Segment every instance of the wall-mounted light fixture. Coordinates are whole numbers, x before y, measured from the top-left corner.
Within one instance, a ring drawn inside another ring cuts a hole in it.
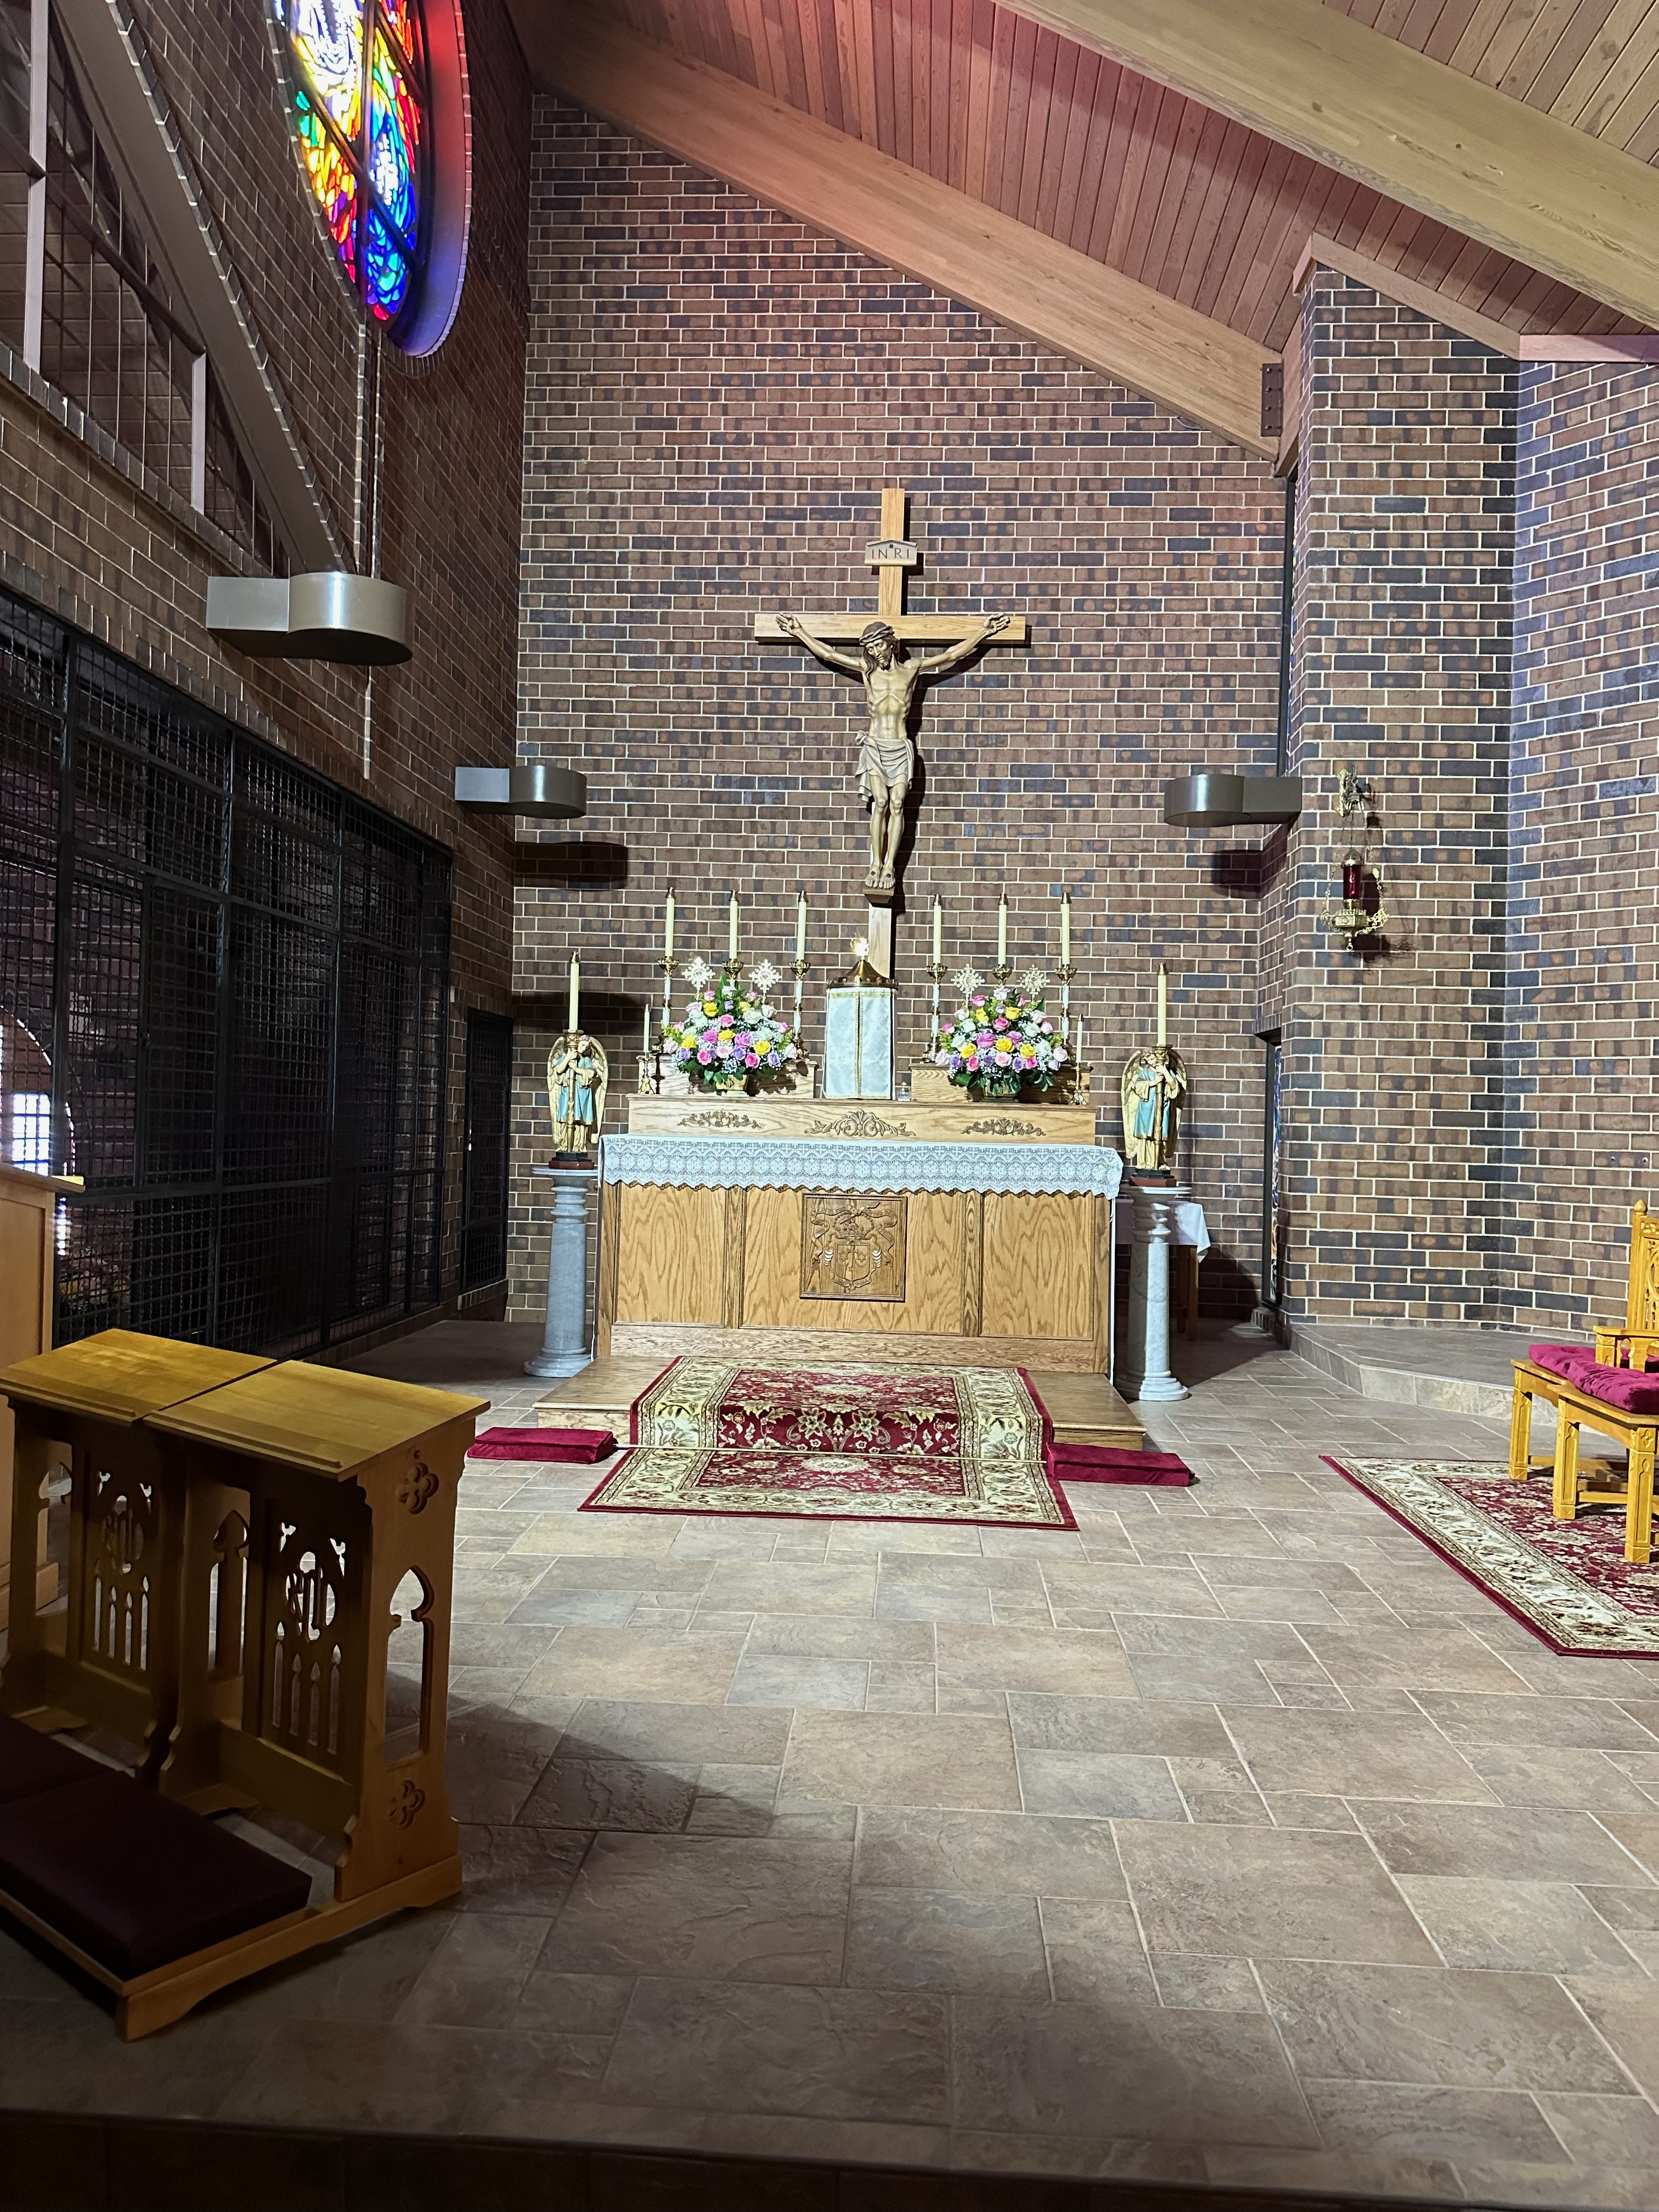
[[[405,589],[382,578],[345,571],[320,571],[285,577],[212,576],[208,584],[205,626],[218,641],[254,658],[317,659],[360,667],[407,662],[412,653],[410,600]]]
[[[456,767],[454,773],[454,800],[469,812],[511,814],[555,819],[572,819],[586,814],[587,802],[586,779],[580,773],[542,762],[506,768]]]
[[[1163,817],[1165,825],[1204,830],[1251,824],[1286,825],[1297,818],[1302,805],[1301,778],[1291,775],[1248,775],[1236,773],[1203,770],[1165,784],[1163,792]]]
[[[1350,952],[1357,950],[1362,942],[1380,937],[1389,918],[1382,899],[1380,865],[1369,864],[1362,845],[1350,842],[1341,865],[1341,900],[1324,908],[1318,916],[1322,927],[1343,938]],[[1337,807],[1345,824],[1353,814],[1369,814],[1374,795],[1371,785],[1346,765],[1339,776]]]

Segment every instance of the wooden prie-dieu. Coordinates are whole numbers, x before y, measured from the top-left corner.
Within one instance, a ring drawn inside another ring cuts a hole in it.
[[[300,1363],[274,1363],[113,1330],[0,1371],[18,1419],[14,1539],[28,1557],[52,1468],[71,1468],[68,1607],[52,1613],[17,1607],[0,1709],[43,1732],[93,1723],[133,1742],[138,1778],[197,1814],[263,1805],[318,1832],[336,1853],[333,1899],[132,1977],[118,1975],[0,1887],[0,1899],[117,1992],[122,2032],[139,2035],[178,2017],[211,1990],[386,1913],[453,1895],[461,1886],[458,1829],[448,1811],[444,1755],[456,1497],[482,1401]],[[419,1674],[403,1711],[388,1708],[388,1641],[406,1625],[419,1630]]]

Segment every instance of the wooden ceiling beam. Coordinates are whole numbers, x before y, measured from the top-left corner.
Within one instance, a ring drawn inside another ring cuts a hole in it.
[[[775,98],[563,0],[511,0],[518,33],[538,81],[592,113],[702,167],[887,264],[897,268],[1259,455],[1272,457],[1275,443],[1261,434],[1261,368],[1279,356],[1260,344]]]
[[[1659,174],[1633,156],[1435,61],[1318,0],[1006,0],[1012,11],[1206,105],[1409,207],[1644,322],[1659,324]]]

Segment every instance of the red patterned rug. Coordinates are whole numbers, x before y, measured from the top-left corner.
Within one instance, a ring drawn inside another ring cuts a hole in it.
[[[1010,1369],[908,1368],[884,1370],[842,1364],[783,1373],[713,1358],[682,1358],[635,1402],[630,1418],[630,1448],[583,1506],[587,1510],[952,1522],[984,1525],[1073,1528],[1076,1524],[1062,1494],[1044,1468],[1050,1425],[1024,1373]]]
[[[1587,1505],[1571,1522],[1554,1519],[1548,1474],[1535,1474],[1525,1484],[1513,1482],[1504,1468],[1480,1463],[1327,1459],[1328,1463],[1357,1486],[1561,1656],[1659,1658],[1659,1565],[1634,1566],[1624,1559],[1624,1503]]]

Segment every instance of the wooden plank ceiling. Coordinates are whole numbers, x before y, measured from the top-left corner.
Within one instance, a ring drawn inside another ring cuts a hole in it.
[[[612,0],[613,16],[647,40],[738,79],[1267,346],[1281,349],[1296,319],[1293,271],[1310,234],[1318,232],[1516,331],[1612,333],[1643,327],[1607,307],[988,0]],[[1462,73],[1652,164],[1659,158],[1659,0],[1327,0],[1325,3]]]

